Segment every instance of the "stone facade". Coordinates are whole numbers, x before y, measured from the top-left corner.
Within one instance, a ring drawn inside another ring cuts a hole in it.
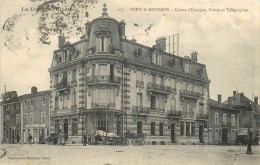
[[[20,96],[20,99],[22,103],[21,122],[22,129],[21,136],[21,143],[29,143],[28,138],[30,134],[32,137],[32,143],[40,143],[48,136],[50,131],[49,128],[49,104],[50,92],[49,90],[43,91],[38,92],[36,87],[32,87],[31,89],[31,93]]]
[[[205,65],[197,62],[197,53],[193,51],[191,58],[187,56],[183,57],[173,55],[165,52],[166,38],[158,38],[154,47],[148,47],[131,40],[126,39],[125,32],[125,22],[120,22],[108,16],[106,6],[104,6],[102,16],[95,19],[91,22],[85,23],[85,35],[81,37],[81,40],[73,44],[66,42],[62,34],[59,38],[59,49],[54,51],[53,56],[52,64],[49,69],[50,75],[50,88],[51,92],[50,103],[51,132],[64,133],[69,143],[81,143],[83,134],[94,136],[96,130],[103,130],[107,132],[114,132],[122,136],[125,132],[144,133],[147,143],[155,144],[176,143],[208,143],[209,84],[210,82],[208,78]]]
[[[221,102],[221,95],[218,95],[218,101],[212,100],[211,98],[210,103],[210,107],[209,128],[209,144],[235,144],[237,135],[239,130],[239,110],[237,110],[233,108],[231,103],[226,105]]]

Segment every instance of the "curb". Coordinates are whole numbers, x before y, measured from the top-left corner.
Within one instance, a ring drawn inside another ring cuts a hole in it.
[[[2,158],[3,157],[5,153],[4,150],[0,149],[0,158]]]

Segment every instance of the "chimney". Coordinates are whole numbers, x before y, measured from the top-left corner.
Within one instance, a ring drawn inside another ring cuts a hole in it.
[[[91,24],[88,20],[85,24],[85,39],[88,39],[89,38],[90,26]]]
[[[138,41],[134,38],[130,41],[135,42],[136,42]]]
[[[125,32],[125,25],[126,25],[124,21],[120,21],[119,23],[119,27],[120,37],[122,39],[126,39]]]
[[[255,105],[258,105],[258,98],[259,97],[255,96],[254,101]]]
[[[236,94],[236,91],[233,91],[233,96],[237,95]]]
[[[61,48],[65,45],[65,37],[62,35],[61,34],[58,38],[58,47]]]
[[[228,105],[231,106],[232,104],[232,97],[228,97]]]
[[[222,99],[222,95],[219,94],[218,97],[218,104],[221,105]]]
[[[33,94],[37,93],[37,89],[34,85],[32,88],[31,86],[31,94]]]
[[[161,37],[157,39],[156,38],[156,43],[157,47],[158,47],[164,51],[166,51],[166,38],[165,37]]]
[[[197,62],[197,57],[198,53],[195,51],[194,50],[191,54],[191,61],[193,62]]]

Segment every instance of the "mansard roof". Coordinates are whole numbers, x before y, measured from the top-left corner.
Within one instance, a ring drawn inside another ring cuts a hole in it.
[[[50,94],[51,93],[50,90],[44,90],[46,91],[42,91],[31,94],[25,94],[21,96],[20,95],[21,100],[30,98],[39,97],[45,96]]]

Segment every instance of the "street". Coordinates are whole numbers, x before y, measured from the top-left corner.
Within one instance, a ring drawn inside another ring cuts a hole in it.
[[[256,165],[260,163],[260,146],[254,146],[252,147],[254,155],[246,155],[246,146],[227,146],[205,145],[157,145],[133,146],[131,145],[126,147],[120,146],[99,146],[89,145],[85,146],[77,145],[72,145],[58,146],[34,144],[30,145],[26,144],[25,145],[15,144],[3,144],[0,148],[5,151],[5,155],[0,160],[0,165],[8,164],[15,165],[24,165],[22,164],[31,165],[35,164],[46,165],[52,165],[56,164],[61,165],[73,164],[104,165],[167,165],[180,164],[203,165],[246,165],[244,164]]]

